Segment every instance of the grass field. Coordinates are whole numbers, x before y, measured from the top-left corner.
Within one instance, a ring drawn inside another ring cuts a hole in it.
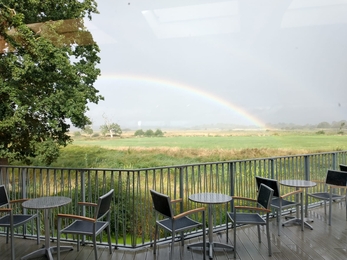
[[[135,137],[130,133],[122,135],[122,138],[96,137],[91,138],[83,137],[74,137],[74,143],[63,149],[62,149],[60,158],[51,166],[66,167],[111,168],[139,168],[197,163],[222,161],[292,155],[347,150],[347,135],[338,135],[333,133],[323,134],[318,134],[314,132],[271,132],[267,131],[257,132],[253,131],[247,132],[243,131],[235,132],[214,132],[208,131],[191,132],[188,131],[184,132],[175,132],[165,133],[165,137]]]
[[[173,135],[172,133],[167,136],[161,137],[132,137],[129,135],[125,138],[91,139],[76,139],[74,142],[75,145],[84,146],[98,146],[111,149],[146,148],[169,148],[192,149],[251,149],[255,148],[260,149],[264,148],[271,149],[285,149],[313,151],[343,150],[347,149],[347,135],[321,135],[313,133],[299,133],[295,132],[291,133],[286,132],[282,134],[261,132],[248,132],[248,134],[239,135],[232,135],[213,133],[207,133],[204,135]]]

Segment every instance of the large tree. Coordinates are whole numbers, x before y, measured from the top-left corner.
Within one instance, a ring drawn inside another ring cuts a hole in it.
[[[92,13],[97,13],[95,0],[2,0],[0,4],[0,158],[4,157],[10,160],[19,160],[29,164],[34,157],[48,165],[59,156],[59,149],[71,143],[71,137],[68,135],[70,124],[82,129],[91,122],[85,114],[88,109],[88,102],[96,103],[103,98],[93,86],[101,71],[96,66],[100,62],[98,45],[94,43],[90,34],[84,27],[83,18],[87,17],[91,19]]]

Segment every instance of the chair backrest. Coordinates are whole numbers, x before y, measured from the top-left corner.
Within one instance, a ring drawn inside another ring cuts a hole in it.
[[[274,190],[269,187],[268,186],[264,184],[260,184],[259,191],[258,189],[257,203],[263,207],[267,209],[270,209],[271,205],[272,195],[273,197]]]
[[[326,184],[342,186],[347,186],[347,172],[344,171],[328,170],[326,178]]]
[[[174,216],[171,204],[171,200],[169,196],[158,192],[153,190],[150,190],[151,195],[153,203],[154,209],[161,214],[167,217],[171,218]]]
[[[112,199],[114,191],[112,188],[109,192],[99,197],[98,202],[97,210],[95,212],[95,218],[98,219],[104,217],[110,210]]]
[[[256,176],[256,182],[258,190],[259,190],[261,184],[263,184],[269,187],[273,190],[273,196],[276,197],[280,197],[279,184],[277,180],[273,179],[267,178]]]
[[[347,171],[347,165],[340,164],[339,167],[341,172],[342,171]]]
[[[9,200],[7,194],[6,189],[4,185],[0,185],[0,207],[3,206],[7,205],[9,202]]]

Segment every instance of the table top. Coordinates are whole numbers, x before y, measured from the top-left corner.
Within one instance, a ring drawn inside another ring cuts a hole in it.
[[[286,186],[292,187],[303,188],[313,187],[317,185],[315,182],[306,180],[284,180],[280,181],[280,184]]]
[[[48,196],[46,197],[41,197],[33,199],[30,199],[22,203],[22,205],[24,208],[35,209],[46,209],[53,208],[65,205],[71,202],[72,201],[71,198],[60,196]]]
[[[198,194],[193,194],[189,196],[189,200],[200,203],[211,204],[219,204],[228,202],[232,200],[232,197],[228,195],[219,193],[196,193]]]

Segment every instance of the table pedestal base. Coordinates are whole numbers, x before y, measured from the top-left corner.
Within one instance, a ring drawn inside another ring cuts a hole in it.
[[[282,227],[283,226],[291,224],[297,225],[301,225],[301,219],[294,217],[287,217],[285,218],[290,220],[285,221],[287,222],[282,223]],[[307,222],[313,222],[313,220],[312,219],[304,218],[304,227],[306,227],[312,230],[313,230],[313,227]]]
[[[33,252],[30,253],[25,256],[22,257],[21,260],[31,259],[33,258],[37,258],[45,255],[49,260],[53,260],[54,259],[52,255],[52,254],[57,253],[57,248],[55,245],[54,247],[44,248],[42,248]],[[70,246],[63,246],[65,247],[60,247],[60,252],[72,251],[74,247]]]
[[[209,251],[209,258],[212,259],[213,259],[213,250],[217,248],[227,249],[230,250],[234,250],[234,247],[228,244],[216,242],[209,243],[211,242],[206,242],[206,246],[208,251]],[[203,248],[203,244],[202,242],[198,242],[198,243],[191,244],[187,246],[188,249],[196,247],[201,248]]]

